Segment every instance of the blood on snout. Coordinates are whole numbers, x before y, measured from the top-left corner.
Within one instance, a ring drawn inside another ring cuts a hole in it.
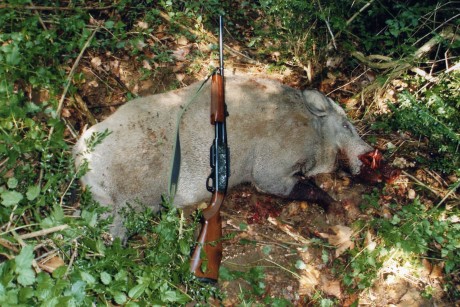
[[[371,183],[378,183],[384,181],[388,183],[393,183],[400,174],[400,170],[395,169],[390,166],[387,162],[383,160],[382,154],[376,148],[375,150],[358,156],[362,163],[359,176],[363,179]]]

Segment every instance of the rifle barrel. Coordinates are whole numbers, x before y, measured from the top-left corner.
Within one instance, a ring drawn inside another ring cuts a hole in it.
[[[223,17],[221,14],[219,17],[219,51],[220,69],[220,74],[223,78],[224,76],[224,68],[223,49]]]

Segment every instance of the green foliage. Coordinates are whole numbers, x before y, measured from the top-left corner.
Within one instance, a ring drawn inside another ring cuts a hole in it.
[[[53,306],[87,306],[93,304],[126,304],[126,306],[140,306],[148,304],[169,305],[173,304],[181,305],[191,301],[205,302],[209,297],[219,295],[215,288],[200,284],[190,272],[189,267],[190,247],[193,243],[194,227],[186,223],[179,210],[165,204],[166,209],[158,217],[150,214],[151,222],[149,236],[143,243],[147,245],[141,250],[133,246],[123,246],[118,238],[110,245],[105,244],[99,234],[98,225],[92,222],[95,211],[85,211],[82,215],[85,237],[79,241],[79,251],[73,267],[63,266],[58,268],[50,275],[44,272],[36,274],[33,268],[34,253],[32,245],[26,245],[16,257],[0,264],[0,305],[21,304],[31,306],[46,304]],[[67,243],[58,240],[54,241],[61,246],[65,255],[70,256],[71,252]],[[69,234],[64,234],[68,241]],[[70,234],[77,229],[73,229]]]
[[[240,293],[238,297],[240,306],[258,306],[261,301],[263,302],[263,306],[291,306],[291,303],[286,299],[267,296],[262,299],[262,296],[266,293],[265,278],[264,267],[260,266],[251,267],[248,271],[229,270],[226,266],[221,266],[219,273],[220,279],[227,281],[241,280],[243,284],[240,284]]]
[[[366,224],[364,228],[375,234],[375,244],[362,245],[366,240],[366,232],[361,232],[362,237],[355,239],[357,246],[348,252],[348,260],[345,264],[338,259],[334,260],[337,273],[343,276],[343,282],[349,291],[357,291],[371,287],[377,276],[378,271],[388,260],[402,264],[408,262],[415,266],[419,265],[422,257],[438,263],[444,263],[444,270],[447,281],[446,285],[453,298],[458,298],[460,294],[455,288],[456,278],[456,273],[459,269],[460,259],[460,225],[458,221],[458,208],[445,209],[437,207],[430,207],[422,203],[419,199],[415,199],[412,203],[402,206],[394,204],[389,206],[395,213],[389,218],[375,217]],[[366,197],[366,202],[376,203],[379,196],[375,193]],[[363,229],[363,225],[359,225],[359,229]]]
[[[421,161],[427,164],[431,168],[445,172],[451,172],[459,169],[460,165],[460,154],[459,156],[460,145],[460,73],[454,72],[449,75],[443,76],[442,80],[417,95],[407,92],[402,92],[399,96],[398,107],[391,105],[393,111],[389,120],[390,125],[397,129],[410,132],[417,138],[423,137],[429,139],[429,146],[433,153],[429,160]]]

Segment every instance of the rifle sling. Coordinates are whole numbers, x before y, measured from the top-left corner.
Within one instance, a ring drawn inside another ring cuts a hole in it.
[[[211,76],[215,73],[217,69],[214,69],[212,73],[208,75],[194,94],[190,99],[184,106],[178,114],[175,130],[175,139],[173,143],[173,156],[171,160],[170,169],[170,173],[168,185],[169,195],[172,204],[178,188],[180,171],[181,159],[180,133],[180,125],[183,115],[189,107],[196,99],[198,95]]]

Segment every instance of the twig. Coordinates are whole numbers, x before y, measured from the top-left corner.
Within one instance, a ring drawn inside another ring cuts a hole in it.
[[[290,226],[279,222],[274,218],[269,216],[268,220],[269,222],[277,227],[292,238],[297,241],[304,244],[308,244],[312,243],[310,241],[299,234]]]
[[[12,233],[14,237],[22,247],[23,248],[27,245],[19,235],[13,230]],[[34,268],[37,274],[41,272],[41,270],[37,263],[35,259],[32,260],[32,265]]]
[[[65,225],[61,225],[38,231],[37,231],[30,233],[21,235],[18,237],[24,240],[24,239],[28,239],[40,236],[44,236],[49,234],[55,232],[61,231],[69,227],[67,224],[63,224]]]
[[[411,175],[405,171],[402,171],[402,175],[403,174],[411,179],[424,188],[430,191],[437,196],[440,197],[440,193],[432,188],[433,187],[428,186],[415,177]]]
[[[83,47],[74,63],[68,76],[66,82],[64,89],[57,107],[55,117],[60,119],[61,112],[63,107],[63,103],[66,96],[76,69],[85,51],[94,37],[96,33],[100,27],[96,27],[93,31],[90,36],[86,41]],[[44,172],[44,168],[42,166],[39,176],[38,185],[41,186],[41,182],[43,177]],[[54,132],[54,126],[52,126],[49,131],[48,136],[48,145]]]
[[[273,264],[285,271],[291,274],[298,279],[301,279],[301,276],[298,274],[290,270],[279,264],[275,262],[270,259],[266,258],[262,259]]]
[[[360,14],[370,6],[375,0],[371,0],[367,3],[357,12],[350,18],[346,21],[346,26],[347,26],[352,23],[354,19],[356,19],[359,14]],[[343,29],[341,29],[335,34],[333,38],[333,42],[335,43],[335,39],[343,32]]]
[[[346,25],[348,26],[354,19],[356,19],[359,14],[360,14],[370,6],[375,0],[371,0],[367,3],[357,12],[350,18],[346,21]]]
[[[438,36],[437,34],[424,44],[411,55],[405,58],[400,60],[381,62],[375,62],[374,59],[376,59],[376,55],[365,56],[360,52],[352,52],[351,55],[367,66],[377,69],[388,69],[393,68],[398,71],[409,69],[414,61],[420,59],[442,40],[439,38],[448,39],[457,39],[451,27],[447,27],[440,32]],[[388,58],[379,56],[378,59],[380,60]]]
[[[16,253],[20,252],[19,251],[13,244],[13,243],[9,241],[2,238],[0,238],[0,245]]]
[[[449,191],[444,197],[434,208],[438,208],[447,198],[457,190],[460,185],[460,180],[457,181],[457,182]]]
[[[60,117],[63,106],[63,103],[66,96],[76,69],[83,55],[83,54],[88,47],[90,43],[99,29],[99,27],[96,27],[93,31],[90,36],[86,41],[84,45],[76,59],[67,78],[65,87],[60,99],[56,112],[56,117]]]
[[[97,121],[94,116],[91,112],[81,96],[77,93],[76,93],[72,96],[73,100],[72,98],[73,101],[80,111],[81,112],[87,117],[88,121],[91,125],[95,125],[97,122]]]
[[[325,15],[321,5],[320,0],[317,0],[318,6],[324,18],[324,21],[329,32],[331,36],[333,45],[334,45],[334,49],[337,49],[336,41],[335,40],[335,36],[332,31],[329,23],[328,20]]]
[[[63,277],[65,278],[63,279],[67,278],[67,276],[70,272],[74,261],[77,256],[78,246],[78,241],[76,240],[74,240],[74,244],[75,246],[70,260],[66,271]]]

